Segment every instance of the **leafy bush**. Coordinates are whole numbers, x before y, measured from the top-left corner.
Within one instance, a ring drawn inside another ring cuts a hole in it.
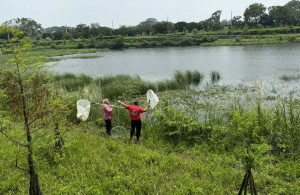
[[[84,44],[82,43],[78,43],[76,47],[78,49],[83,49],[84,48]]]
[[[119,37],[113,40],[110,44],[110,49],[116,50],[123,49],[125,44],[124,39],[122,36],[120,37]]]
[[[192,145],[196,143],[200,143],[203,135],[204,127],[196,119],[191,116],[189,116],[178,108],[174,108],[165,106],[162,111],[154,113],[152,121],[154,121],[153,127],[154,131],[153,134],[158,134],[165,139],[176,145],[183,142],[189,145]]]

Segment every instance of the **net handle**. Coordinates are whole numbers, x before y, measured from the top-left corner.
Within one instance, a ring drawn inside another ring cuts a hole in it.
[[[103,107],[104,104],[97,103],[93,102],[89,103],[92,104],[102,105]],[[111,105],[107,105],[109,106],[113,106],[119,108],[123,108],[125,107]]]
[[[119,106],[118,108],[118,127],[119,125]]]

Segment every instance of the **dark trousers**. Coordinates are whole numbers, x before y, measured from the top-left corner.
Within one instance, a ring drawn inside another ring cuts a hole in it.
[[[107,119],[109,120],[105,120],[106,126],[106,133],[109,135],[111,135],[111,131],[112,127],[111,123],[111,119]]]
[[[131,120],[131,127],[130,138],[132,138],[134,134],[136,128],[136,135],[138,141],[141,133],[141,129],[142,125],[141,120]]]

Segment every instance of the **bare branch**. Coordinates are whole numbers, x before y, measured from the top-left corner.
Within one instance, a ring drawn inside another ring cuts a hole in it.
[[[16,167],[19,168],[19,169],[29,173],[29,170],[26,169],[19,166],[18,165],[18,157],[20,152],[20,148],[16,157]]]
[[[3,130],[2,122],[1,124],[0,122],[1,129],[0,127],[0,132],[6,137],[14,143],[19,145],[23,147],[28,147],[28,145],[23,144],[15,140],[6,134]]]
[[[41,135],[36,137],[32,142],[33,143],[40,138],[43,137],[50,132],[50,130],[46,130],[48,131],[44,131],[46,132]]]
[[[32,131],[31,132],[31,133],[35,133],[44,128],[45,126],[45,124],[49,124],[52,120],[52,116],[49,120],[42,123],[35,127],[36,129]]]
[[[29,121],[28,125],[31,126],[31,124],[35,122],[37,120],[45,116],[46,115],[50,114],[52,112],[49,111],[47,112],[45,112],[34,119],[30,122]]]

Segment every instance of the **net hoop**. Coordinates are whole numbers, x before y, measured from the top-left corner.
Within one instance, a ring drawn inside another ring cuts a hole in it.
[[[121,139],[125,137],[127,132],[126,133],[126,129],[124,127],[120,126],[116,126],[112,128],[111,133],[111,137],[114,139]]]

